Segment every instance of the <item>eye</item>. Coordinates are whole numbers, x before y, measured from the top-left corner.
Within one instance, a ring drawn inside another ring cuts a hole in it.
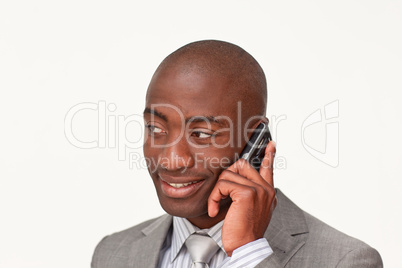
[[[153,125],[147,124],[146,126],[148,129],[150,133],[155,134],[160,134],[167,133],[162,129]]]
[[[208,133],[200,131],[193,131],[191,134],[191,136],[198,137],[196,138],[204,139],[209,138],[213,136],[213,134]]]

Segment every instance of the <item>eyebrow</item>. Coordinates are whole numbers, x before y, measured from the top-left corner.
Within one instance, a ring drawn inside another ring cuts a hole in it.
[[[209,122],[217,124],[220,126],[227,126],[227,125],[226,121],[222,120],[220,120],[217,118],[213,116],[193,116],[195,117],[190,117],[185,120],[187,124],[188,122],[195,123],[204,123]]]
[[[143,115],[147,114],[151,114],[159,117],[165,121],[168,122],[168,120],[167,116],[162,113],[150,108],[146,107],[143,113],[145,114]]]
[[[214,116],[193,116],[185,119],[185,123],[204,123],[209,122],[217,124],[220,126],[226,126],[228,125],[226,121],[225,120],[221,120]],[[168,122],[168,117],[164,114],[156,110],[146,107],[143,113],[146,114],[151,114],[157,116],[166,122]]]

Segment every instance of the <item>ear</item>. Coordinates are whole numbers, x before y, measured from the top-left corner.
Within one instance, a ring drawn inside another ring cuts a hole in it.
[[[257,128],[257,127],[260,123],[264,123],[268,125],[269,123],[269,119],[267,117],[263,116],[261,116],[257,122],[256,120],[256,123],[252,125],[253,126],[249,129],[252,130],[253,130]]]

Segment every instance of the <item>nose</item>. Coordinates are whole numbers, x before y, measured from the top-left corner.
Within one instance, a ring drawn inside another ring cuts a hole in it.
[[[189,144],[185,136],[181,137],[177,137],[168,143],[163,150],[161,156],[160,163],[162,167],[167,170],[172,171],[184,170],[188,168],[194,167],[195,161]]]

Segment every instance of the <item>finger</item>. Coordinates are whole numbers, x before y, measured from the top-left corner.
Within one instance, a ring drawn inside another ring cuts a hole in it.
[[[276,151],[276,144],[274,141],[270,141],[267,146],[266,148],[264,157],[260,167],[260,172],[261,177],[265,179],[265,181],[269,183],[272,187],[274,186],[273,179],[273,167],[274,159]]]
[[[253,173],[250,179],[244,174],[248,172],[246,171],[241,171],[241,173],[235,173],[234,171],[228,170],[223,171],[220,175],[218,179],[218,181],[220,180],[224,180],[233,182],[237,184],[246,185],[251,187],[255,187],[260,186],[264,188],[265,189],[269,188],[270,186],[259,174],[251,165],[251,169],[254,169],[254,171],[250,170],[250,173]],[[252,178],[256,176],[258,177],[256,178]]]
[[[208,213],[210,217],[214,217],[218,214],[219,210],[219,205],[221,200],[226,198],[232,194],[227,187],[226,189],[226,185],[230,183],[231,188],[232,190],[235,185],[242,186],[255,187],[257,184],[240,175],[229,170],[225,170],[220,174],[218,181],[215,186],[210,195],[208,201]]]
[[[247,161],[244,159],[239,159],[227,169],[227,171],[231,171],[232,173],[236,173],[243,177],[247,178],[249,180],[259,184],[265,184],[266,182],[261,176],[259,172]]]
[[[210,217],[214,217],[218,214],[219,210],[219,205],[222,199],[228,196],[230,196],[233,202],[237,202],[240,197],[249,198],[258,191],[258,188],[262,189],[261,186],[256,185],[257,188],[250,186],[236,183],[232,181],[226,180],[221,180],[217,182],[215,187],[212,191],[208,199],[208,214]]]

